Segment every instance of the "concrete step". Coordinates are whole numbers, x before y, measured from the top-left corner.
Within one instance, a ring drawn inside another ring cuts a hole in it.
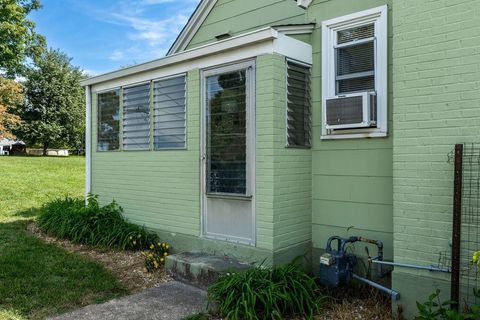
[[[177,280],[206,290],[211,283],[218,279],[219,276],[227,272],[243,271],[252,267],[250,264],[241,262],[230,258],[215,256],[199,252],[184,252],[167,256],[165,263],[166,270],[170,276]]]

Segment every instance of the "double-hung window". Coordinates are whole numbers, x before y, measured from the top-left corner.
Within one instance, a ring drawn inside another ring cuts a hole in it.
[[[387,136],[387,66],[387,6],[372,9],[325,21],[322,26],[322,139],[345,138],[381,137]]]

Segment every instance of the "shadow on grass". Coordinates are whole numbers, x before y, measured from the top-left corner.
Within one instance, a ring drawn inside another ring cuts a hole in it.
[[[32,218],[36,217],[40,214],[41,210],[41,208],[30,208],[28,209],[20,210],[14,213],[13,216],[17,217],[28,218]]]
[[[32,319],[42,319],[47,316],[63,313],[93,303],[98,303],[127,294],[128,290],[108,271],[100,264],[78,255],[70,253],[54,245],[44,243],[30,234],[25,230],[27,221],[16,221],[12,222],[0,223],[0,286],[0,310],[15,310],[15,315]],[[27,212],[19,213],[21,215],[29,215],[32,211]]]

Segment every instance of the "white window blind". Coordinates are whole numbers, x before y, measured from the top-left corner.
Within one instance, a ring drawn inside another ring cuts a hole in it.
[[[148,150],[150,146],[150,83],[140,85],[123,89],[123,150]]]
[[[154,146],[155,150],[168,149],[181,149],[186,147],[186,75],[160,80],[154,82]]]
[[[309,147],[311,143],[311,103],[310,80],[310,67],[290,61],[287,61],[287,146],[294,147]]]
[[[337,33],[337,44],[335,48],[336,64],[336,95],[358,92],[371,91],[375,90],[375,27],[373,23],[366,25],[339,31]]]

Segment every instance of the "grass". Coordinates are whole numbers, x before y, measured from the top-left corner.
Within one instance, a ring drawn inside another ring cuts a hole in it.
[[[59,158],[31,157],[0,157],[0,319],[39,319],[93,303],[99,303],[126,294],[126,290],[113,275],[99,264],[88,259],[68,252],[54,245],[46,244],[25,231],[27,223],[36,217],[42,205],[60,196],[82,197],[84,190],[84,158],[79,157]]]

